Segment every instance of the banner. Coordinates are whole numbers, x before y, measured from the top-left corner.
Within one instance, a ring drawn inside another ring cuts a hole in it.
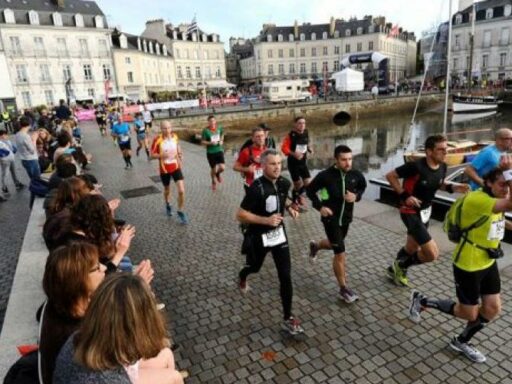
[[[77,109],[75,112],[75,114],[76,118],[80,121],[87,121],[94,120],[95,118],[95,110],[93,109]]]

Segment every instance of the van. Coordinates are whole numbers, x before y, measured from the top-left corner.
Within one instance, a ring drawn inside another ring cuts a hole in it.
[[[312,94],[308,91],[309,83],[307,80],[288,80],[284,81],[278,81],[263,83],[262,88],[262,94],[263,98],[273,103],[293,101],[310,101],[312,98]]]

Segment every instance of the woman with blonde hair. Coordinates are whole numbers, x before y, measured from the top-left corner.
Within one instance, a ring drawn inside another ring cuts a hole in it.
[[[67,340],[58,357],[53,378],[53,384],[82,384],[91,383],[130,384],[183,384],[183,375],[175,369],[173,353],[170,349],[164,319],[156,307],[156,303],[149,287],[140,277],[128,274],[114,274],[106,279],[99,287],[93,297],[78,331]]]

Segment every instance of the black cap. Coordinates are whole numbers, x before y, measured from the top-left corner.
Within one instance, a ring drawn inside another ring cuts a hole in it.
[[[261,124],[257,125],[265,131],[271,131],[271,128],[265,123],[259,123]]]

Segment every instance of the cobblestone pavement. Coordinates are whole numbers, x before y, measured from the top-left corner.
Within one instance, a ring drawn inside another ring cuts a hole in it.
[[[2,327],[5,314],[16,268],[24,237],[27,223],[30,215],[29,204],[29,193],[27,188],[20,191],[16,191],[9,173],[7,181],[10,192],[9,201],[0,203],[0,262],[2,267],[0,270],[0,330]],[[21,182],[28,185],[28,177],[20,162],[17,162],[16,167],[17,175]]]
[[[300,342],[283,337],[279,330],[281,312],[276,271],[271,259],[266,261],[260,273],[249,277],[251,289],[245,298],[239,294],[236,277],[243,260],[239,251],[242,238],[234,216],[242,197],[242,179],[229,169],[224,182],[215,193],[209,189],[208,167],[203,148],[182,142],[185,154],[184,174],[186,179],[187,207],[191,222],[189,226],[181,226],[175,217],[165,217],[161,194],[154,194],[122,201],[118,216],[136,225],[137,232],[130,255],[136,261],[150,257],[156,271],[154,288],[159,299],[165,303],[175,341],[181,346],[175,357],[179,368],[188,370],[191,376],[187,383],[463,383],[512,383],[512,333],[510,313],[511,296],[509,278],[503,278],[504,308],[500,318],[475,337],[475,342],[488,357],[487,364],[472,364],[450,350],[447,344],[450,338],[462,329],[463,322],[438,313],[426,312],[422,324],[414,325],[405,316],[410,291],[395,287],[387,281],[384,270],[403,240],[403,236],[358,219],[352,224],[347,241],[349,279],[351,286],[360,294],[361,300],[352,306],[340,302],[331,268],[331,252],[322,252],[315,266],[308,264],[306,253],[308,240],[324,235],[317,212],[311,210],[296,221],[287,219],[292,258],[292,272],[294,283],[294,312],[302,321],[308,338]],[[87,125],[84,130],[86,147],[94,153],[93,171],[102,183],[107,197],[118,196],[120,190],[150,186],[162,187],[149,178],[158,174],[156,162],[148,163],[144,155],[134,159],[134,170],[125,170],[121,155],[110,139],[100,137],[95,127]],[[455,297],[449,256],[443,254],[442,261],[410,270],[412,282],[420,289],[434,295]],[[234,160],[228,155],[228,169]]]

